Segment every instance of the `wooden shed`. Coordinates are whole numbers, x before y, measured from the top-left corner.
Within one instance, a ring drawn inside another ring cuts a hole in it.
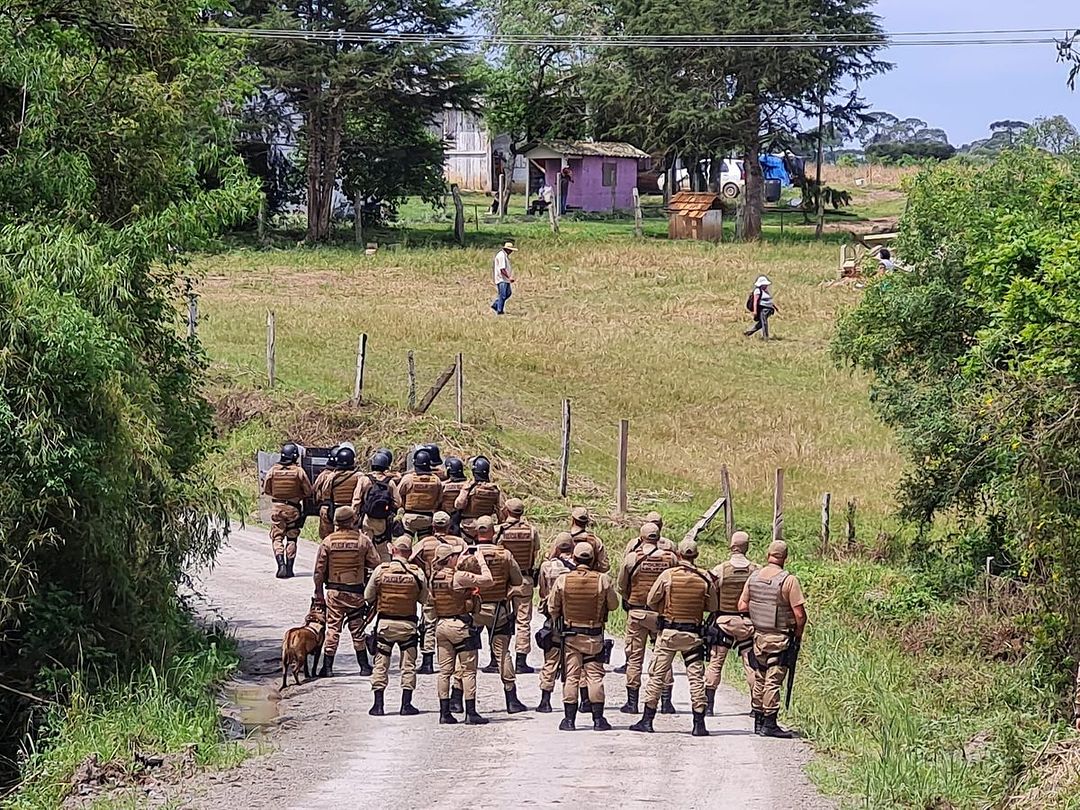
[[[723,238],[723,200],[721,194],[709,192],[679,192],[672,196],[667,209],[669,216],[669,238],[722,242]]]
[[[633,209],[639,161],[650,158],[648,154],[628,143],[560,140],[549,140],[534,145],[525,152],[526,157],[543,184],[555,190],[559,189],[559,174],[563,168],[570,168],[574,180],[566,188],[566,208],[589,212],[608,212]]]

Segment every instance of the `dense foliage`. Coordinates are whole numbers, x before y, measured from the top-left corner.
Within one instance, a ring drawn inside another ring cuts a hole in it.
[[[917,141],[913,142],[891,143],[884,142],[874,143],[866,148],[865,154],[868,159],[883,162],[900,161],[906,158],[918,160],[930,159],[935,160],[946,160],[954,156],[957,150],[951,144],[932,141]]]
[[[16,0],[0,16],[0,455],[6,460],[0,498],[0,682],[31,695],[63,686],[63,672],[81,666],[101,676],[124,670],[150,652],[161,655],[182,625],[175,589],[185,564],[213,556],[225,512],[216,489],[197,469],[211,435],[208,408],[198,389],[204,355],[177,320],[183,293],[181,251],[232,225],[255,206],[258,189],[233,157],[232,130],[222,113],[251,92],[236,52],[196,33],[203,3],[180,1],[165,5],[149,0]],[[1,740],[18,743],[27,717],[15,691],[0,693]]]
[[[945,164],[924,173],[913,183],[897,249],[908,270],[872,281],[860,306],[841,320],[834,348],[838,358],[872,374],[872,401],[882,419],[895,429],[910,463],[899,493],[907,515],[927,522],[945,509],[979,518],[985,537],[972,562],[982,566],[983,556],[994,556],[997,568],[1033,583],[1048,605],[1040,619],[1054,657],[1065,651],[1064,638],[1075,639],[1080,611],[1080,546],[1074,540],[1080,525],[1080,498],[1076,477],[1080,464],[1080,201],[1080,160],[1056,158],[1038,150],[1013,150],[987,165]]]

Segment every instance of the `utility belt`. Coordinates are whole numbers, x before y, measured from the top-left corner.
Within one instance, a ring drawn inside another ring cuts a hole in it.
[[[564,636],[599,636],[603,635],[604,629],[602,626],[598,627],[592,627],[567,625],[562,632]]]
[[[327,589],[350,593],[361,594],[364,592],[365,586],[363,583],[355,584],[335,583],[327,582],[324,587]]]
[[[437,616],[435,620],[440,621],[455,620],[460,621],[464,624],[471,627],[474,623],[474,619],[472,614],[466,613],[468,614],[463,614],[447,616]]]
[[[751,615],[747,612],[735,611],[717,611],[714,615],[718,617],[731,617],[736,616],[741,617],[745,619],[749,619]]]
[[[687,623],[671,621],[661,616],[658,621],[658,629],[663,630],[670,629],[675,631],[691,633],[701,635],[703,627],[701,623]]]
[[[301,502],[292,501],[279,499],[272,499],[272,503],[277,504],[287,505],[300,511],[303,511],[303,507]]]
[[[412,509],[405,509],[405,515],[412,515],[426,517],[430,518],[434,516],[434,511],[427,511]]]
[[[380,613],[378,617],[382,620],[389,620],[402,621],[415,623],[419,620],[416,615],[397,615]]]
[[[637,610],[648,611],[651,609],[646,605],[639,605],[633,604],[625,600],[623,600],[622,606],[625,611],[628,612],[632,610]]]

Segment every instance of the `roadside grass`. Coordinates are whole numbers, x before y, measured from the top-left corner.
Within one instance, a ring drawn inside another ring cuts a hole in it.
[[[70,674],[65,702],[48,705],[43,718],[43,732],[26,755],[20,785],[0,803],[7,810],[36,810],[61,806],[67,796],[78,789],[76,772],[93,759],[92,770],[116,780],[122,787],[145,777],[178,778],[186,767],[228,768],[237,764],[247,756],[242,745],[225,741],[221,730],[216,688],[238,667],[239,659],[230,640],[219,636],[192,635],[191,648],[144,668],[124,681],[114,680],[101,687],[92,687],[87,673]],[[165,756],[164,767],[148,770],[135,755]],[[110,803],[106,790],[98,800]],[[93,791],[100,789],[91,781],[85,785]]]

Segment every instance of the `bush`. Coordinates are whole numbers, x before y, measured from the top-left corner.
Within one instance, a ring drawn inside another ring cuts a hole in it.
[[[866,155],[868,159],[889,163],[897,162],[904,166],[905,159],[912,160],[916,163],[926,160],[944,161],[956,155],[956,148],[947,143],[924,141],[902,143],[876,143],[866,147]]]

